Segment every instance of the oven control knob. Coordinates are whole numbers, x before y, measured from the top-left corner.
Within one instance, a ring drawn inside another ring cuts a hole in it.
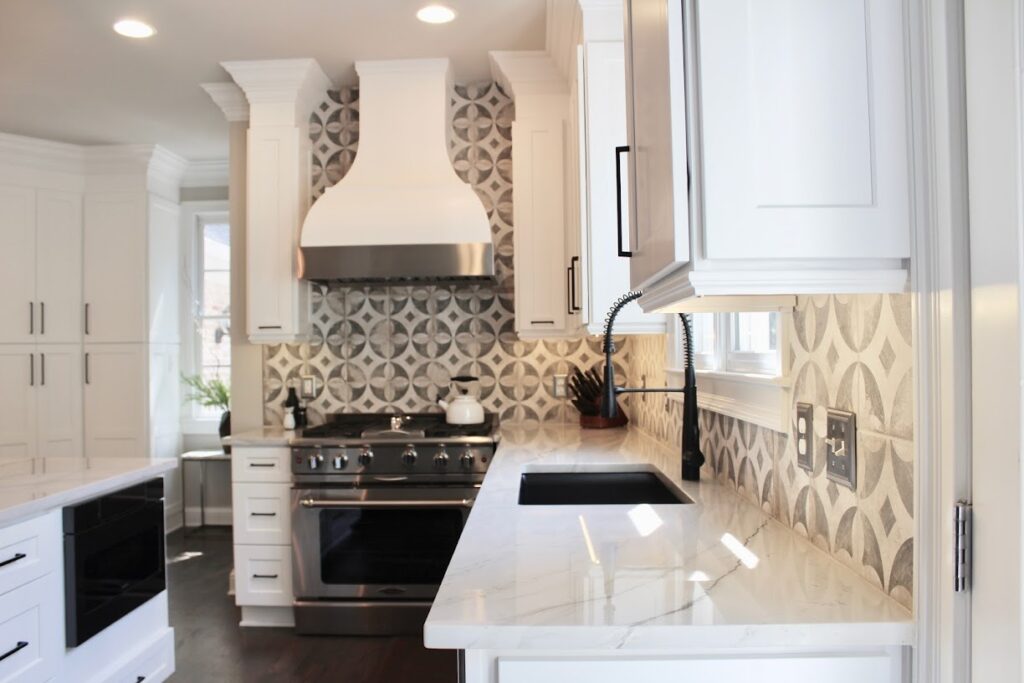
[[[314,470],[318,469],[320,465],[323,461],[323,456],[319,453],[308,455],[308,467],[310,470]]]
[[[374,456],[373,450],[368,446],[361,448],[358,458],[359,464],[364,467],[369,466],[373,460]]]
[[[472,449],[467,448],[460,458],[460,462],[461,466],[464,470],[472,470],[475,459],[475,455]]]
[[[345,469],[347,465],[349,460],[348,456],[344,454],[340,454],[333,457],[332,463],[335,470],[341,470]]]
[[[447,468],[449,461],[449,455],[443,448],[435,454],[433,461],[436,469],[443,470]]]
[[[408,467],[412,467],[415,463],[417,459],[417,453],[415,448],[410,445],[403,450],[401,457],[402,463]]]

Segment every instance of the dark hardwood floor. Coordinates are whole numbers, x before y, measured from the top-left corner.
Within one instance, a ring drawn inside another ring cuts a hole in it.
[[[239,612],[227,590],[232,560],[231,531],[224,527],[209,527],[184,536],[180,530],[168,536],[170,620],[175,630],[176,648],[176,672],[170,680],[175,683],[228,682],[313,682],[344,681],[348,683],[452,683],[457,680],[456,655],[450,651],[426,650],[417,637],[370,638],[298,636],[288,629],[240,628]]]

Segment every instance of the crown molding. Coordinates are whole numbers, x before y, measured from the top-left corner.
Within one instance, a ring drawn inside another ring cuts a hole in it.
[[[227,187],[229,183],[229,163],[227,159],[217,159],[213,160],[189,161],[180,186],[184,188],[207,187]]]
[[[0,133],[0,163],[7,165],[30,168],[38,170],[65,173],[82,173],[84,166],[84,148],[78,145],[4,133]]]
[[[200,85],[222,111],[228,122],[248,121],[250,114],[249,102],[243,90],[236,83],[220,82],[214,83],[204,83]]]
[[[555,62],[545,50],[536,51],[490,51],[489,56],[492,74],[504,91],[515,100],[524,95],[568,95],[568,83]]]
[[[87,184],[96,189],[132,189],[141,187],[170,201],[178,202],[181,185],[188,163],[185,159],[158,145],[112,145],[83,148],[85,152]]]
[[[222,66],[244,92],[250,106],[250,121],[255,125],[288,125],[305,126],[309,116],[323,99],[326,92],[334,86],[315,59],[301,59],[238,61],[221,62]]]

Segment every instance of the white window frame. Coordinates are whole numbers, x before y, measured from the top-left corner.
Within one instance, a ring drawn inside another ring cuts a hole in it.
[[[738,353],[730,351],[730,325],[732,312],[714,312],[715,348],[711,353],[695,354],[699,407],[729,416],[783,433],[788,431],[790,382],[788,360],[789,331],[791,324],[792,305],[780,305],[755,312],[774,312],[779,314],[777,348],[773,354]],[[669,387],[682,387],[685,379],[682,323],[677,314],[670,314],[668,323],[667,364],[666,372]],[[669,394],[671,400],[682,401],[681,395]]]
[[[230,222],[229,204],[227,200],[181,202],[181,231],[183,260],[181,278],[183,295],[181,299],[181,354],[180,363],[182,374],[187,376],[198,374],[201,366],[200,352],[194,320],[196,295],[201,289],[202,262],[200,257],[201,243],[198,236],[202,226],[210,222]],[[182,432],[186,435],[218,435],[220,417],[197,416],[192,402],[183,406],[181,413]]]

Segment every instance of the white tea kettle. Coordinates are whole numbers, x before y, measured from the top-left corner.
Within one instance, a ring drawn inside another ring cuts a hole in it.
[[[451,424],[463,425],[472,424],[481,424],[484,420],[484,410],[482,405],[475,396],[470,395],[468,384],[479,381],[479,377],[467,376],[455,376],[451,380],[456,392],[456,397],[449,401],[438,399],[438,403],[446,412],[446,423]]]

